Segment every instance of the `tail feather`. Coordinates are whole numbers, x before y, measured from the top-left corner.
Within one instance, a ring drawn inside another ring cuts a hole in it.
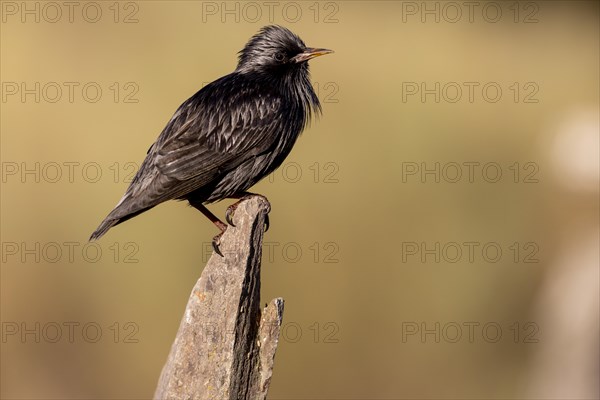
[[[147,207],[124,216],[116,218],[112,217],[117,209],[113,210],[104,220],[99,226],[92,234],[89,239],[89,241],[93,241],[98,239],[104,235],[109,229],[138,215],[154,207]]]
[[[92,234],[89,239],[89,241],[93,241],[98,239],[104,235],[109,229],[119,223],[119,219],[112,219],[107,217],[100,225]]]

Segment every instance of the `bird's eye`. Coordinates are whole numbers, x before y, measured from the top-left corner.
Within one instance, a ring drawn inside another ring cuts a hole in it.
[[[278,62],[283,62],[285,59],[285,54],[282,52],[278,52],[274,54],[274,59]]]

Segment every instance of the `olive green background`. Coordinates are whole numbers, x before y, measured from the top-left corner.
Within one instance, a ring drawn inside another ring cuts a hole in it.
[[[462,2],[462,17],[453,23],[454,10],[439,2],[440,20],[422,12],[422,2],[363,1],[275,3],[271,22],[268,7],[258,1],[260,16],[242,2],[140,1],[127,3],[97,2],[103,14],[97,23],[88,22],[96,9],[79,2],[71,23],[64,6],[61,20],[50,22],[56,13],[39,1],[41,19],[12,13],[14,4],[2,3],[1,52],[2,265],[1,270],[2,329],[1,394],[3,398],[139,399],[151,397],[192,287],[201,272],[216,227],[184,203],[168,202],[110,231],[94,246],[86,240],[126,189],[126,181],[179,104],[205,84],[235,69],[236,53],[259,28],[272,22],[291,28],[310,46],[332,48],[336,53],[310,61],[311,73],[323,105],[323,115],[304,132],[282,169],[253,188],[272,202],[271,227],[265,237],[262,276],[262,299],[285,298],[284,331],[277,354],[270,395],[274,399],[387,399],[598,398],[598,176],[599,20],[596,2],[500,2],[501,18],[495,23],[486,2],[478,2],[471,22]],[[427,90],[440,83],[439,96],[406,93],[425,82]],[[438,162],[440,175],[406,174],[408,168],[434,168]],[[21,98],[21,82],[34,91],[40,81],[39,103],[33,93]],[[209,207],[222,217],[229,200]],[[466,243],[476,242],[473,261],[468,258]],[[466,163],[478,163],[470,183]],[[495,87],[502,89],[502,98],[492,103]],[[470,102],[466,81],[476,89]],[[462,88],[462,97],[454,103],[456,86]],[[457,164],[464,175],[453,183]],[[492,263],[498,245],[503,257]],[[503,176],[493,183],[497,165]],[[97,86],[103,94],[93,103]],[[426,251],[411,255],[415,245]],[[464,252],[455,261],[456,247]]]

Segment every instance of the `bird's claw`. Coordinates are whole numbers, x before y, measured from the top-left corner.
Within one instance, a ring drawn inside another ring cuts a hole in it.
[[[213,249],[219,256],[224,257],[219,247],[220,245],[220,240],[223,234],[223,232],[214,237],[212,241],[212,245]]]
[[[237,203],[226,209],[225,218],[228,224],[233,227],[237,227],[236,226],[233,222],[233,218],[235,211],[237,207]],[[266,213],[264,222],[265,226],[265,231],[266,233],[269,229],[270,225],[269,215],[267,214]]]
[[[235,227],[235,225],[233,222],[233,216],[237,207],[237,203],[235,203],[227,208],[225,214],[225,218],[227,223],[231,226]]]
[[[226,208],[225,219],[227,223],[231,226],[236,227],[233,221],[234,214],[239,204],[243,201],[254,196],[262,197],[266,201],[267,201],[265,197],[261,195],[252,194],[248,194],[240,198],[240,200]],[[269,230],[270,223],[268,213],[265,216],[265,232]]]

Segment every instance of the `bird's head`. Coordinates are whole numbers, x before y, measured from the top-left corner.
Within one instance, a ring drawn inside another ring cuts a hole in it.
[[[272,75],[283,74],[293,71],[308,71],[307,61],[313,58],[334,52],[328,49],[307,47],[303,41],[295,34],[286,28],[275,25],[271,25],[262,28],[259,32],[250,39],[246,45],[239,53],[239,60],[237,71],[246,72],[268,73]]]

